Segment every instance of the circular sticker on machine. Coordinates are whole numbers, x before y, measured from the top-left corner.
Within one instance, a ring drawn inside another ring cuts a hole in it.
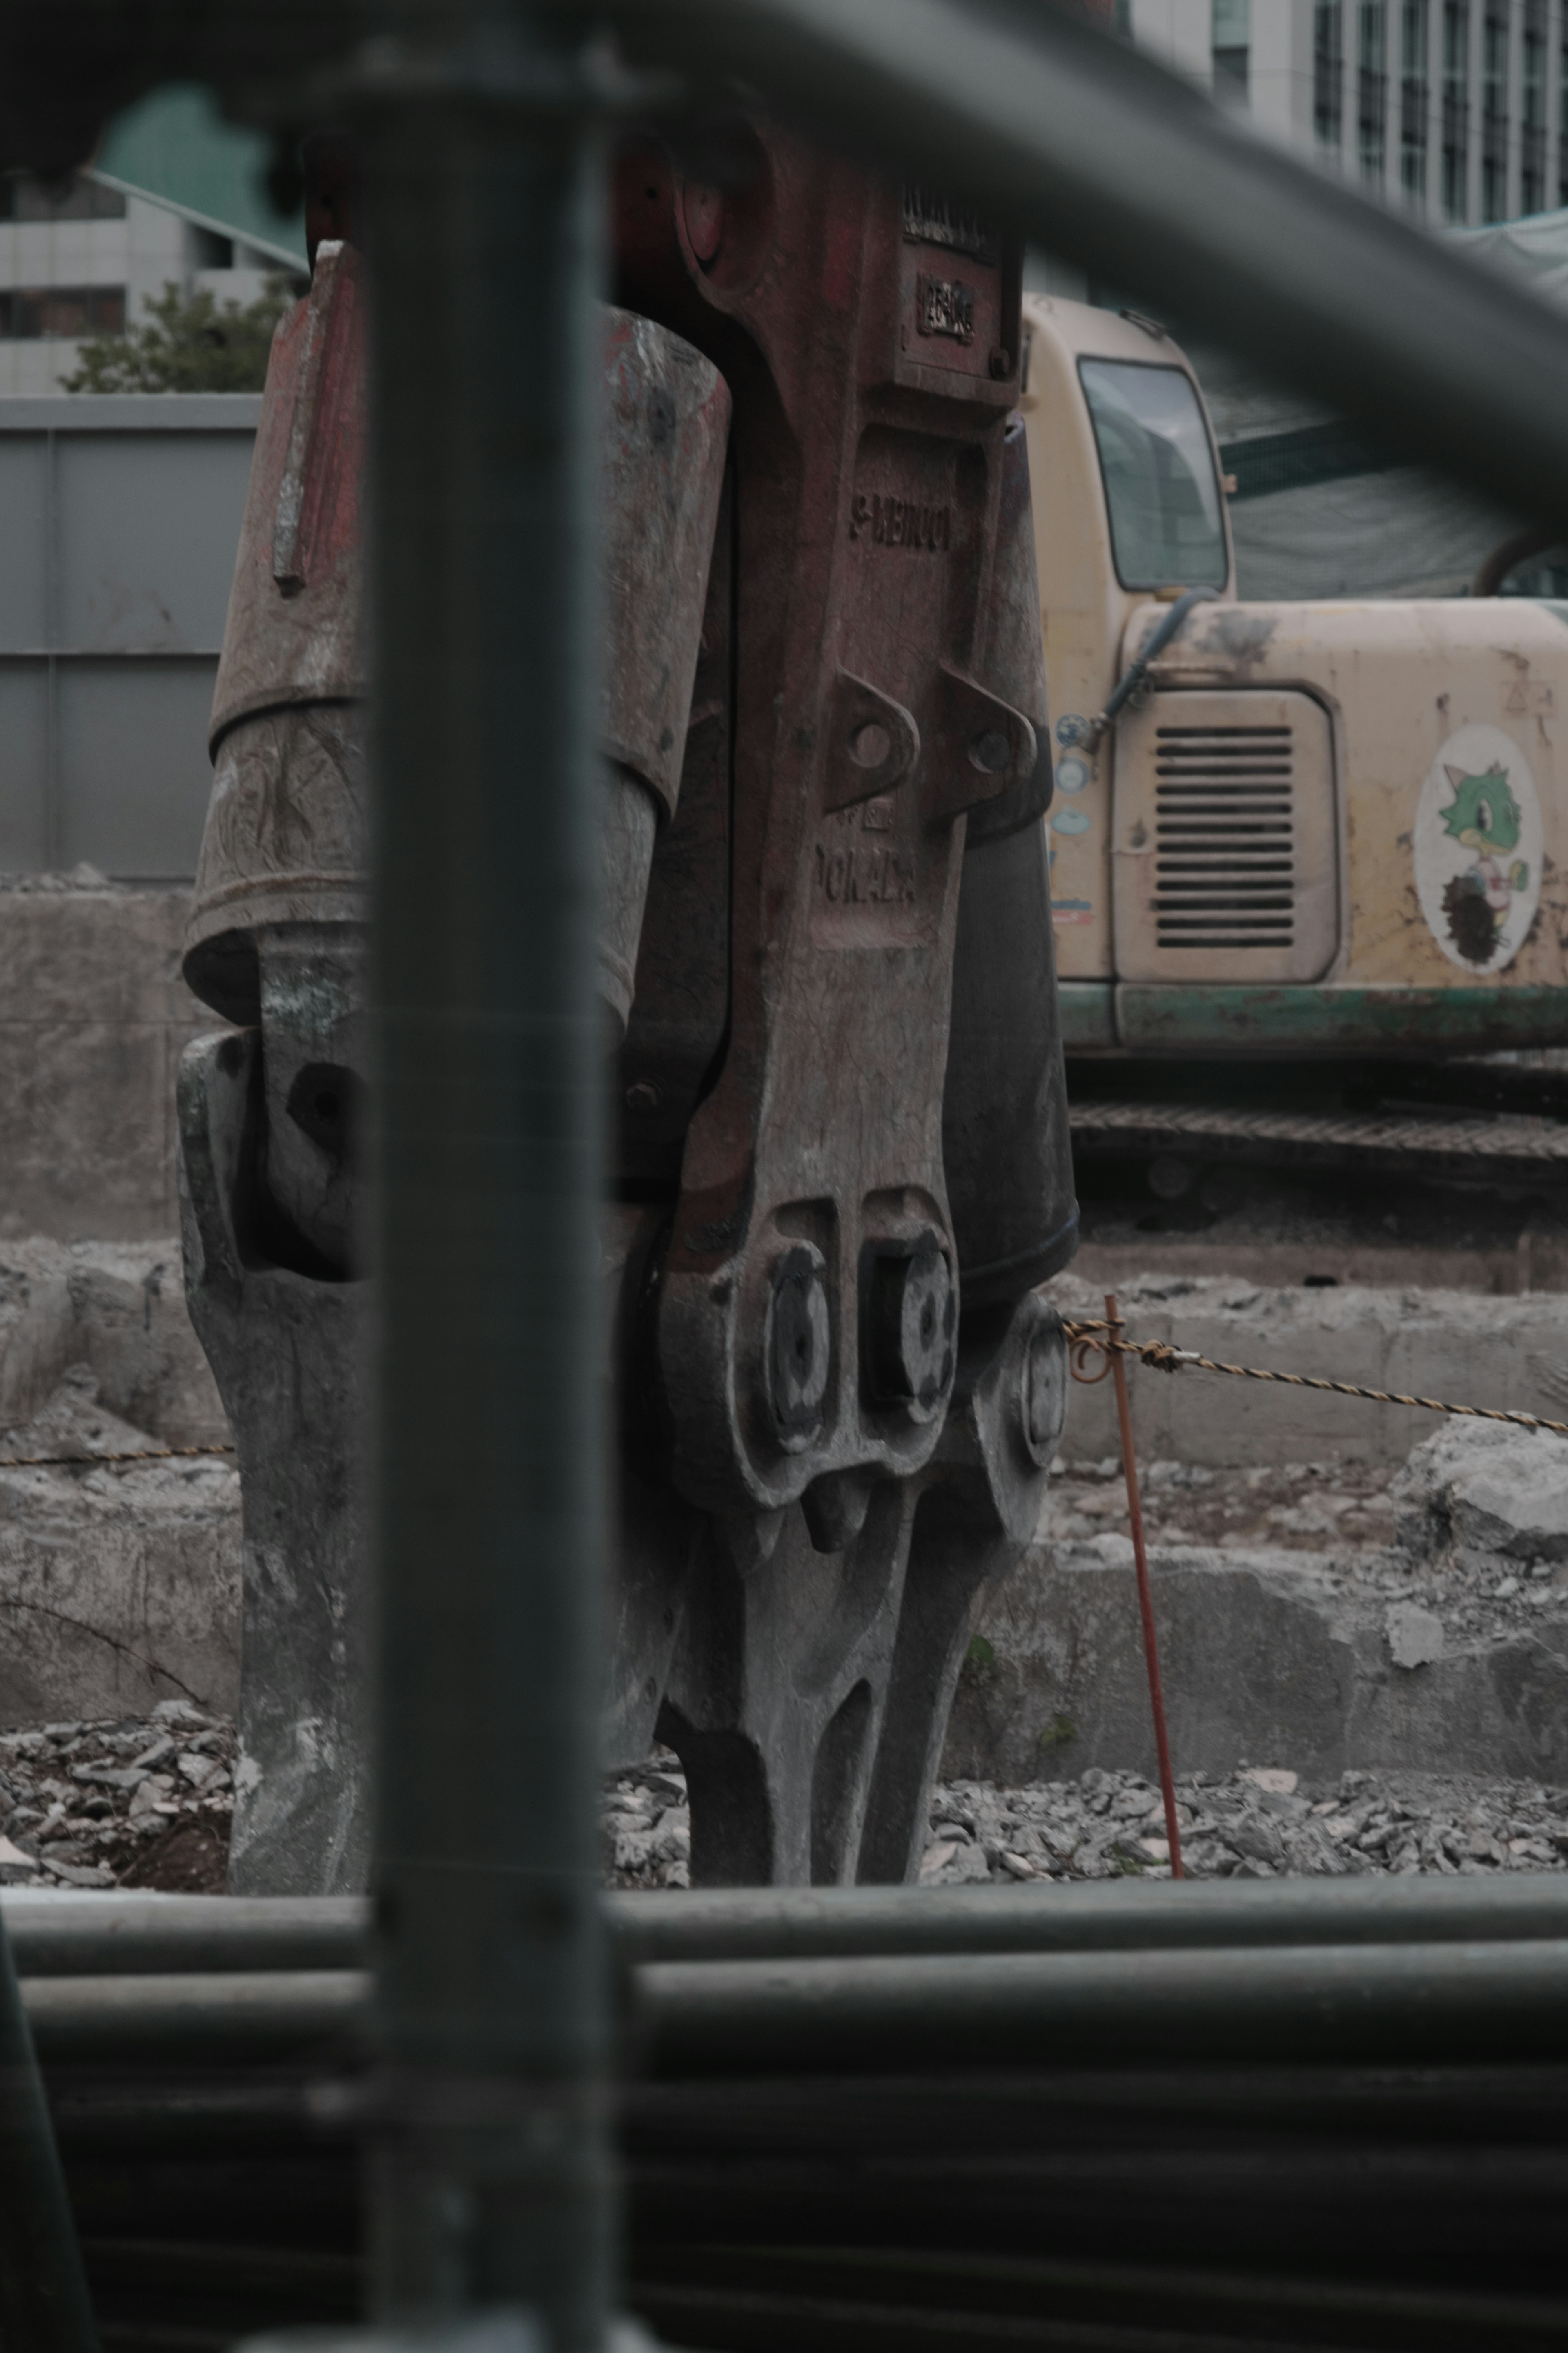
[[[1055,773],[1058,788],[1065,794],[1075,795],[1082,791],[1090,781],[1090,770],[1080,758],[1068,757],[1058,762]]]
[[[1535,914],[1541,890],[1544,837],[1536,785],[1526,759],[1510,735],[1496,726],[1478,723],[1459,729],[1443,744],[1421,787],[1414,829],[1415,878],[1422,913],[1439,947],[1450,962],[1469,972],[1498,972],[1509,965],[1524,941]]]
[[[1081,741],[1086,730],[1086,723],[1079,715],[1068,714],[1058,719],[1054,729],[1058,744],[1065,747],[1076,744]]]
[[[1059,835],[1071,836],[1080,835],[1089,830],[1090,819],[1086,811],[1074,807],[1068,807],[1053,814],[1049,820],[1052,831]]]

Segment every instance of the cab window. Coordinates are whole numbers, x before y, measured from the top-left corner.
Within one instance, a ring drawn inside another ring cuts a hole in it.
[[[1093,425],[1105,487],[1117,575],[1124,589],[1226,585],[1228,571],[1220,490],[1205,420],[1194,385],[1184,372],[1175,367],[1083,359],[1079,367]]]

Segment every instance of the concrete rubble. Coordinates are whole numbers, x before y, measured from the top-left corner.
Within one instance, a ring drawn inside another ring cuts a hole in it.
[[[1273,1766],[1243,1768],[1220,1779],[1190,1774],[1177,1784],[1178,1824],[1188,1876],[1276,1876],[1424,1872],[1443,1874],[1568,1868],[1568,1788],[1394,1772],[1349,1771],[1325,1787]],[[1171,1876],[1160,1789],[1138,1773],[1091,1769],[1077,1781],[1038,1781],[1016,1788],[963,1779],[940,1784],[933,1793],[921,1884]],[[670,1753],[662,1751],[638,1773],[620,1777],[606,1794],[603,1817],[605,1863],[612,1883],[625,1887],[683,1887],[689,1883],[689,1821],[683,1775]]]
[[[70,1721],[0,1734],[0,1885],[100,1888],[118,1885],[187,1893],[221,1891],[228,1845],[236,1740],[230,1719],[179,1698],[162,1700],[147,1716],[123,1715],[95,1722]]]
[[[1568,1787],[1400,1772],[1347,1771],[1327,1786],[1282,1767],[1246,1767],[1214,1781],[1197,1772],[1176,1784],[1178,1830],[1189,1877],[1454,1873],[1568,1869]],[[921,1883],[937,1885],[983,1880],[1102,1879],[1119,1875],[1171,1876],[1162,1793],[1140,1774],[1091,1769],[1075,1782],[1038,1782],[1014,1789],[964,1780],[938,1786]]]
[[[37,1240],[0,1246],[0,1725],[146,1713],[160,1700],[174,1698],[229,1711],[237,1693],[240,1592],[239,1482],[230,1455],[120,1462],[101,1459],[161,1447],[224,1446],[228,1434],[212,1380],[185,1313],[176,1244],[66,1245]],[[16,1457],[73,1457],[69,1461],[16,1466]]]
[[[144,1717],[58,1724],[0,1736],[0,1885],[221,1889],[228,1837],[236,1740],[231,1721],[173,1699]],[[1246,1767],[1218,1780],[1190,1773],[1176,1787],[1185,1867],[1191,1877],[1426,1873],[1443,1874],[1568,1869],[1568,1787],[1397,1772],[1349,1771],[1326,1786],[1280,1766]],[[921,1884],[1170,1876],[1163,1810],[1158,1788],[1137,1772],[1091,1769],[1079,1779],[1006,1788],[964,1779],[941,1783],[933,1793]],[[689,1883],[690,1820],[684,1776],[673,1753],[658,1749],[645,1766],[607,1784],[601,1811],[605,1882],[619,1887],[684,1887]]]
[[[1552,1841],[1568,1778],[1568,1440],[1487,1422],[1450,1420],[1205,1376],[1133,1371],[1132,1398],[1173,1748],[1193,1820],[1194,1867],[1298,1869],[1422,1868],[1505,1867],[1556,1867]],[[1067,1433],[1033,1546],[1015,1576],[988,1591],[961,1677],[932,1821],[927,1875],[1018,1873],[1003,1852],[1052,1876],[1160,1867],[1152,1786],[1154,1761],[1125,1500],[1106,1386],[1073,1389]],[[126,1747],[112,1769],[145,1774],[163,1702],[226,1728],[237,1694],[240,1560],[238,1482],[231,1457],[0,1470],[0,1725],[26,1728],[21,1750],[0,1746],[9,1803],[33,1808],[46,1724],[81,1723]],[[184,1311],[174,1244],[0,1244],[0,1454],[103,1455],[226,1440],[220,1405]],[[1177,1278],[1123,1283],[1130,1328],[1235,1361],[1310,1369],[1568,1416],[1568,1353],[1557,1299],[1486,1301],[1486,1350],[1460,1348],[1474,1297],[1278,1291]],[[624,1885],[682,1884],[689,1866],[689,1816],[679,1761],[667,1753],[613,1783],[605,1794],[605,1870]],[[152,1848],[144,1799],[131,1840],[130,1794],[96,1784],[92,1810],[48,1791],[38,1821],[61,1804],[45,1852],[24,1817],[10,1871],[136,1872]],[[1242,1767],[1261,1757],[1300,1777],[1286,1814],[1269,1811]],[[207,1810],[203,1884],[221,1884],[229,1799]],[[1506,1317],[1522,1371],[1506,1386],[1489,1351],[1494,1317]],[[1276,1824],[1251,1850],[1228,1836],[1250,1811]],[[1069,1313],[1102,1313],[1099,1301],[1065,1280],[1054,1287]],[[1405,1327],[1448,1351],[1449,1363],[1404,1350]],[[162,1803],[195,1803],[178,1778]]]
[[[1224,1777],[1244,1757],[1277,1754],[1319,1779],[1363,1767],[1568,1779],[1568,1563],[1545,1549],[1568,1490],[1568,1441],[1516,1431],[1499,1445],[1495,1424],[1440,1424],[1402,1468],[1318,1461],[1222,1469],[1165,1459],[1142,1464],[1141,1480],[1173,1752],[1179,1767]],[[1154,1755],[1121,1461],[1058,1462],[1036,1543],[1013,1577],[988,1596],[959,1684],[943,1769],[950,1775],[1016,1786],[1093,1768],[1154,1770]],[[1509,1504],[1492,1466],[1511,1459],[1515,1444],[1536,1450]]]

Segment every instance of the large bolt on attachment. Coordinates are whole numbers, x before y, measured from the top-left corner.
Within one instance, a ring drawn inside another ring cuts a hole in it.
[[[1048,1322],[1041,1323],[1031,1335],[1022,1366],[1021,1399],[1023,1434],[1028,1453],[1041,1469],[1049,1469],[1065,1426],[1068,1391],[1068,1363],[1066,1344],[1059,1320],[1053,1314]]]
[[[902,1404],[915,1419],[929,1419],[940,1409],[952,1379],[957,1303],[949,1261],[932,1236],[927,1233],[912,1251],[879,1252],[870,1260],[864,1317],[864,1343],[868,1385],[878,1402]]]
[[[778,1440],[786,1451],[800,1451],[808,1446],[820,1430],[827,1392],[830,1368],[831,1328],[828,1301],[820,1257],[803,1244],[789,1250],[773,1269],[764,1345],[768,1400]]]

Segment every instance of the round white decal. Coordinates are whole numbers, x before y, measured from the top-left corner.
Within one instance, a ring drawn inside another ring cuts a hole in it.
[[[1510,964],[1522,944],[1535,914],[1542,881],[1543,831],[1535,782],[1522,752],[1501,728],[1478,723],[1459,728],[1442,746],[1422,786],[1415,820],[1414,852],[1415,883],[1423,916],[1445,956],[1471,973],[1497,972]]]

